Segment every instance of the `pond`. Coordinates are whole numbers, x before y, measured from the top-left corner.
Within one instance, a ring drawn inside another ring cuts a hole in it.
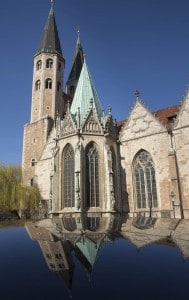
[[[47,219],[36,222],[18,223],[6,223],[3,227],[0,223],[0,263],[1,269],[0,276],[1,298],[6,300],[13,299],[82,299],[167,299],[188,299],[189,279],[189,221],[176,219],[151,219],[140,216],[134,219],[127,216],[108,214],[74,214],[66,215],[62,218]]]

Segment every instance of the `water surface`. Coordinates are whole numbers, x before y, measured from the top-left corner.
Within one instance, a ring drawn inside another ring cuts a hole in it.
[[[67,230],[64,221],[53,222],[50,220],[36,224],[30,224],[0,228],[0,264],[1,270],[0,274],[1,298],[6,300],[13,299],[67,299],[71,298],[76,299],[167,299],[188,299],[189,275],[189,235],[187,235],[188,223],[176,223],[175,228],[171,227],[172,221],[165,223],[160,222],[156,227],[143,229],[134,227],[130,220],[118,220],[102,221],[100,226],[96,220],[91,228],[91,216],[89,221],[86,217],[85,226],[81,226],[82,218],[80,218],[80,225],[73,229]]]

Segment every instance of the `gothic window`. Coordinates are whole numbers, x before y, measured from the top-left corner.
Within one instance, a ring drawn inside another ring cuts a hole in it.
[[[64,202],[63,207],[69,207],[71,208],[75,206],[75,171],[74,173],[75,166],[74,155],[74,151],[73,147],[69,144],[65,147],[63,154],[63,196]]]
[[[52,68],[53,66],[53,60],[49,58],[49,59],[46,60],[46,68]]]
[[[116,183],[116,169],[117,171],[116,164],[116,157],[115,152],[113,148],[114,147],[111,147],[110,151],[111,149],[112,159],[112,171],[113,175],[112,173],[113,177],[113,185],[114,191],[115,193]]]
[[[65,217],[63,220],[64,225],[65,229],[72,232],[73,231],[77,229],[76,222],[75,218],[71,217]]]
[[[87,220],[87,229],[91,231],[97,231],[99,229],[100,225],[100,217],[88,217]]]
[[[60,91],[61,83],[59,81],[57,84],[57,91]]]
[[[45,88],[48,89],[52,89],[52,79],[49,78],[45,80]]]
[[[99,207],[100,202],[99,199],[99,169],[98,156],[98,152],[96,148],[94,143],[90,143],[86,149],[86,187],[87,207]]]
[[[35,91],[40,90],[41,85],[41,81],[39,80],[38,79],[35,83],[35,90],[37,90]]]
[[[156,207],[158,206],[157,195],[156,185],[155,172],[154,164],[153,162],[150,154],[144,150],[141,150],[136,157],[134,163],[133,169],[134,173],[135,185],[135,191],[137,208],[139,209],[143,209]]]
[[[42,61],[40,60],[38,60],[36,64],[36,69],[39,70],[41,69],[42,65]]]

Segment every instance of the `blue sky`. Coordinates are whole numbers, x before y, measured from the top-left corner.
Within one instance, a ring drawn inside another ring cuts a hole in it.
[[[87,57],[87,63],[101,101],[105,109],[110,103],[112,107],[112,112],[117,121],[127,118],[133,106],[135,98],[134,92],[137,88],[140,92],[140,96],[145,105],[152,111],[179,103],[183,98],[189,82],[189,1],[185,0],[85,0],[56,0],[54,7],[55,14],[64,57],[66,59],[65,82],[68,75],[77,37],[77,26],[80,25],[80,38]],[[30,119],[31,96],[33,65],[33,57],[39,43],[50,8],[50,0],[2,0],[0,13],[1,67],[0,101],[1,105],[0,130],[0,163],[11,164],[21,164],[23,127]]]

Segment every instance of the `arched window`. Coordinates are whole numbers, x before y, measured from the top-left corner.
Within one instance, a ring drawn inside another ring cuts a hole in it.
[[[40,60],[38,60],[36,64],[36,70],[40,70],[42,66],[42,61]]]
[[[71,207],[71,208],[75,206],[75,168],[74,151],[73,147],[69,144],[65,147],[63,154],[63,207]]]
[[[143,209],[156,207],[158,206],[157,195],[156,184],[155,173],[154,164],[153,162],[150,154],[144,150],[141,150],[135,158],[133,167],[135,184],[135,191],[137,208],[139,209]]]
[[[71,217],[64,217],[63,221],[65,229],[72,232],[73,231],[77,229],[76,222],[75,218]]]
[[[36,91],[40,90],[41,86],[41,81],[39,80],[38,79],[35,83],[35,89]]]
[[[45,80],[45,88],[48,89],[52,89],[52,79],[49,78]]]
[[[49,59],[46,60],[46,68],[52,68],[53,66],[53,60],[49,58]]]
[[[87,220],[87,229],[91,231],[97,231],[100,227],[100,217],[88,217]]]
[[[99,173],[98,156],[98,152],[96,148],[94,143],[90,143],[86,149],[86,187],[87,207],[99,207],[100,202],[99,199]]]

